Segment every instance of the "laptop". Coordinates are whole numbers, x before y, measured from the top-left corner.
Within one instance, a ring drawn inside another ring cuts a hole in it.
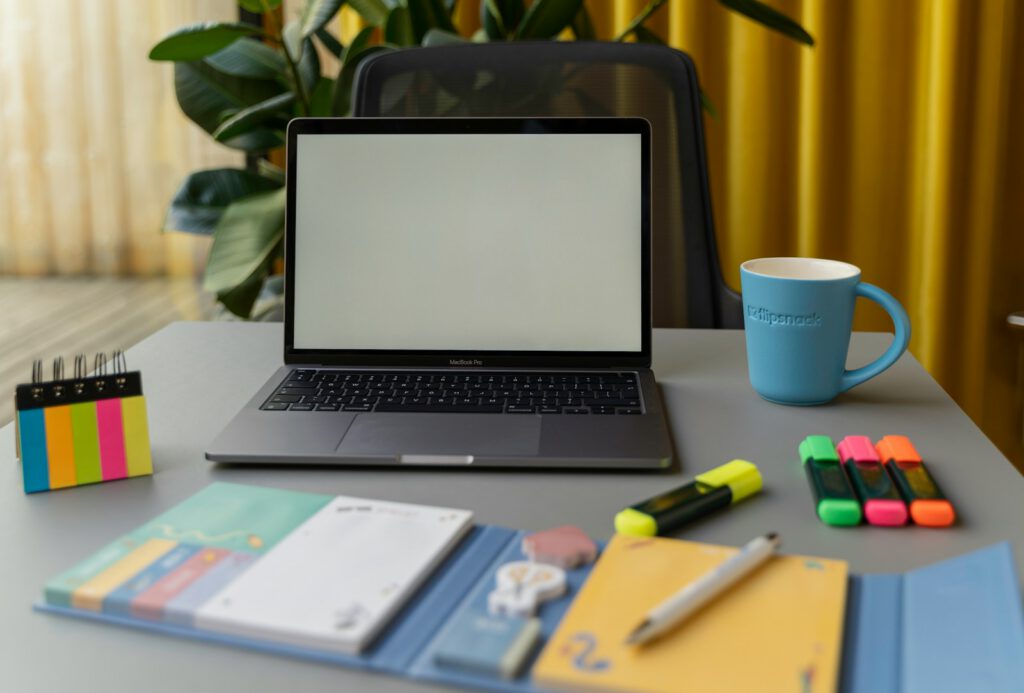
[[[639,118],[326,119],[301,117],[288,124],[284,362],[206,450],[207,459],[218,462],[499,467],[660,469],[671,465],[672,449],[660,396],[651,369],[650,124]]]

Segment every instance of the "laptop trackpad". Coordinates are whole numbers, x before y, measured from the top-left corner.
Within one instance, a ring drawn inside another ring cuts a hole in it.
[[[348,430],[337,449],[341,454],[374,456],[385,455],[462,455],[466,456],[501,455],[536,455],[539,450],[541,423],[540,417],[525,415],[397,413],[377,414],[359,414]]]

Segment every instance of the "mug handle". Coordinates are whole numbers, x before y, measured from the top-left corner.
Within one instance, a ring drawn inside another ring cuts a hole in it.
[[[871,284],[861,282],[856,285],[855,292],[857,296],[862,296],[876,302],[890,315],[895,327],[895,334],[892,342],[884,353],[876,360],[862,367],[852,370],[845,370],[840,380],[840,391],[844,392],[885,371],[904,353],[909,343],[911,331],[910,320],[904,308],[892,295],[880,288]]]

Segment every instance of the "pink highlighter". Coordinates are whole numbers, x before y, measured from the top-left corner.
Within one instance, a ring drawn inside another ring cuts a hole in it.
[[[907,507],[885,469],[873,443],[867,436],[846,436],[837,447],[837,451],[863,508],[864,516],[869,524],[880,526],[902,526],[907,522],[908,514]]]

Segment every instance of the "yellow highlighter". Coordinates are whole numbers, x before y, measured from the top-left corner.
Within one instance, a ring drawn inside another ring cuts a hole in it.
[[[615,529],[618,533],[636,536],[654,536],[668,533],[688,523],[757,493],[762,489],[762,480],[759,470],[752,462],[737,459],[696,476],[694,481],[629,507],[618,513],[615,518]]]

